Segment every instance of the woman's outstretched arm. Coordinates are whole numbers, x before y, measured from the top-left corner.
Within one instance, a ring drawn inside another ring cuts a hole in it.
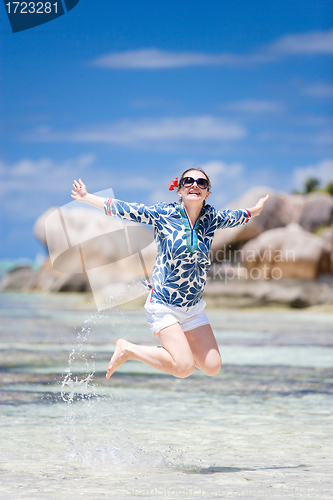
[[[218,222],[217,229],[224,228],[229,228],[234,227],[245,224],[252,218],[260,214],[265,204],[269,197],[269,195],[267,195],[260,199],[254,207],[248,209],[232,210],[225,210],[217,213],[217,220]]]
[[[80,178],[78,183],[75,179],[73,184],[74,190],[72,190],[71,197],[77,201],[85,203],[104,211],[104,203],[107,199],[88,193],[85,185]]]
[[[260,199],[254,207],[248,209],[251,213],[251,217],[253,217],[258,216],[261,212],[263,208],[266,201],[268,200],[269,196],[270,195],[266,195],[266,196]]]

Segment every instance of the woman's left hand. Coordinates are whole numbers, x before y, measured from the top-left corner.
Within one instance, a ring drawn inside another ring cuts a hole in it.
[[[264,206],[269,197],[268,193],[266,196],[260,199],[254,207],[250,209],[251,215],[252,217],[257,216],[260,214]]]

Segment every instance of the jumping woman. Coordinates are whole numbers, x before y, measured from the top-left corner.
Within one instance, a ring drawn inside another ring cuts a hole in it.
[[[161,202],[149,207],[142,204],[129,203],[115,199],[105,199],[89,193],[81,179],[73,184],[72,197],[79,202],[83,202],[105,211],[106,215],[153,226],[158,253],[153,271],[152,282],[144,281],[150,291],[145,304],[146,315],[151,332],[160,340],[163,347],[137,345],[122,339],[117,340],[115,351],[110,361],[106,375],[108,379],[121,364],[128,360],[136,360],[141,361],[159,370],[181,378],[190,376],[196,367],[209,376],[217,375],[221,366],[221,358],[216,340],[204,309],[206,305],[202,298],[210,263],[210,251],[213,238],[217,229],[234,227],[245,224],[252,218],[259,215],[269,196],[260,199],[254,207],[247,209],[219,211],[204,202],[210,195],[211,185],[208,176],[200,169],[185,170],[180,179],[176,178],[170,185],[170,190],[177,189],[180,201],[171,203]]]

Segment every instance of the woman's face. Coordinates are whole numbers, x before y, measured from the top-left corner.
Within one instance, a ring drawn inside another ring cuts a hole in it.
[[[181,186],[181,187],[178,191],[178,196],[182,199],[183,203],[190,202],[199,202],[202,204],[205,199],[207,199],[210,194],[208,187],[204,189],[199,188],[195,182],[192,186],[188,187]],[[207,177],[201,172],[194,169],[186,172],[185,177],[191,177],[194,179],[204,178],[207,179]]]

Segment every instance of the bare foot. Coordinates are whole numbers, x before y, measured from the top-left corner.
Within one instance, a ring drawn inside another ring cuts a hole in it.
[[[111,358],[108,368],[106,376],[107,379],[111,378],[110,377],[119,366],[127,360],[131,358],[131,356],[130,352],[127,348],[128,344],[129,344],[126,340],[122,339],[119,339],[116,343],[116,347],[114,353]]]

